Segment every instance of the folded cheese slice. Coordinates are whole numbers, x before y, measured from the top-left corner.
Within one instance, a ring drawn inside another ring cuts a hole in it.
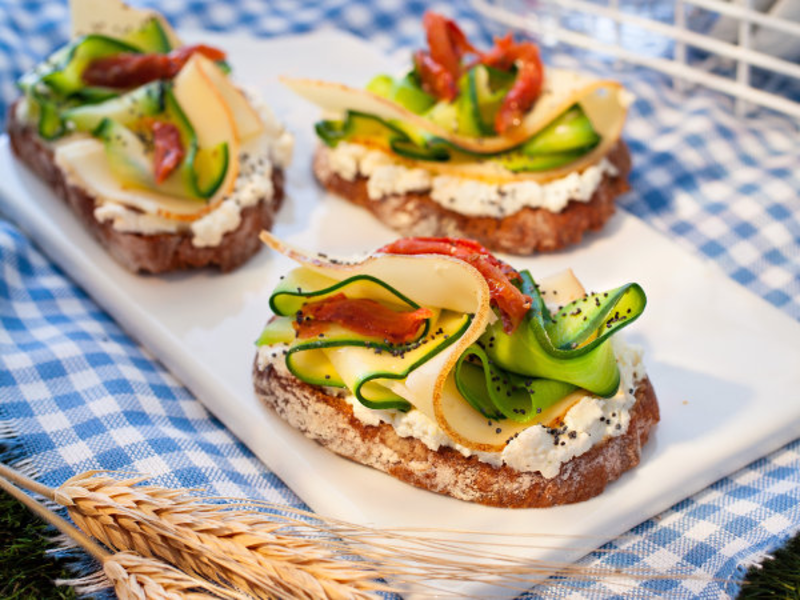
[[[221,203],[221,198],[207,204],[197,200],[161,194],[139,187],[125,186],[110,169],[103,143],[95,138],[82,137],[61,142],[55,148],[55,163],[66,173],[69,182],[85,190],[96,198],[98,202],[111,201],[144,213],[178,221],[193,221],[215,209]]]
[[[90,34],[100,34],[118,37],[130,31],[137,30],[146,22],[153,18],[157,19],[173,48],[181,46],[182,42],[167,20],[158,11],[138,9],[127,5],[120,0],[70,0],[71,30],[71,39]]]
[[[540,97],[519,126],[511,129],[504,136],[472,137],[454,133],[388,99],[365,90],[353,88],[341,84],[316,80],[282,77],[281,81],[294,92],[323,109],[327,114],[343,116],[346,111],[351,110],[371,114],[386,120],[399,120],[472,153],[493,154],[509,150],[519,145],[541,130],[572,106],[579,104],[602,140],[593,150],[574,162],[552,170],[527,173],[513,173],[504,169],[499,165],[480,161],[478,156],[474,161],[418,161],[406,158],[395,157],[398,161],[439,173],[491,181],[500,183],[508,181],[549,181],[586,168],[602,159],[619,140],[633,96],[617,82],[598,79],[572,71],[556,69],[546,69],[545,86]]]
[[[348,263],[310,255],[289,245],[267,232],[262,232],[261,240],[272,249],[294,260],[306,268],[334,281],[341,281],[355,275],[369,275],[380,279],[420,305],[465,313],[473,315],[471,325],[457,341],[414,370],[403,380],[381,380],[383,385],[408,401],[429,418],[456,443],[473,451],[500,452],[514,435],[536,423],[548,424],[562,415],[582,394],[568,396],[543,412],[536,421],[520,424],[507,419],[500,422],[490,422],[462,397],[454,384],[453,371],[456,363],[465,350],[476,341],[495,318],[490,306],[490,295],[487,283],[477,270],[463,261],[445,255],[394,255],[377,253],[355,262]],[[558,279],[543,281],[545,288],[552,284],[569,293],[570,285],[574,294],[581,295],[582,289],[569,271]],[[339,365],[349,372],[358,370],[357,366],[348,363],[356,357],[347,355],[348,347],[334,349],[328,356],[334,366]]]

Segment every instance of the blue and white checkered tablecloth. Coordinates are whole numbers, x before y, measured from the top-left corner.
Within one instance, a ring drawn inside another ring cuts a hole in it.
[[[260,498],[302,507],[302,502],[195,400],[193,396],[10,223],[0,219],[0,430],[6,455],[49,485],[57,485],[73,474],[90,469],[125,469],[157,474],[161,484],[205,488],[219,494]],[[672,91],[660,75],[628,71],[621,76],[636,96],[627,137],[634,157],[633,192],[621,199],[621,205],[688,250],[715,260],[730,277],[796,319],[800,319],[800,148],[797,123],[765,111],[747,121],[734,118],[727,98],[697,90],[686,97]],[[634,529],[629,535],[584,558],[582,564],[654,567],[666,572],[677,567],[708,576],[698,580],[666,579],[636,583],[631,588],[567,580],[547,593],[559,597],[660,596],[716,598],[735,595],[745,566],[777,547],[800,527],[800,440],[718,482]],[[178,28],[275,36],[333,26],[367,38],[384,51],[421,44],[420,16],[429,7],[456,17],[470,35],[487,37],[486,23],[464,2],[435,5],[397,0],[326,0],[319,2],[236,0],[147,0],[140,3],[160,8]],[[67,39],[68,17],[65,1],[0,0],[0,107],[4,111],[16,96],[15,79]]]

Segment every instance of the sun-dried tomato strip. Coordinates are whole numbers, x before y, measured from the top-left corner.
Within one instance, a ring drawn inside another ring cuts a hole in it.
[[[487,282],[490,292],[491,304],[499,309],[506,333],[512,333],[521,322],[530,308],[532,300],[510,282],[521,279],[516,270],[495,257],[483,246],[471,240],[448,238],[416,237],[400,239],[379,249],[379,253],[412,255],[423,254],[435,254],[452,256],[466,262],[476,268]]]
[[[182,47],[167,54],[144,54],[124,53],[95,59],[86,67],[81,76],[83,81],[88,85],[112,88],[124,88],[137,87],[158,79],[172,79],[182,68],[193,54],[198,53],[214,61],[224,60],[226,53],[216,48],[202,44]]]
[[[431,11],[427,11],[423,18],[423,22],[429,47],[429,51],[418,50],[414,55],[414,62],[424,90],[438,98],[453,102],[458,94],[457,82],[463,71],[461,60],[465,52],[477,53],[476,49],[472,46],[463,32],[453,20]]]
[[[423,22],[430,51],[430,57],[445,69],[456,80],[462,72],[461,57],[468,52],[477,53],[476,49],[472,46],[463,32],[454,21],[432,11],[424,13]]]
[[[341,293],[319,301],[306,303],[298,314],[294,325],[298,338],[303,339],[314,337],[325,332],[330,324],[336,323],[356,333],[380,339],[396,345],[410,342],[416,338],[425,320],[433,316],[432,310],[421,308],[411,311],[396,311],[374,300],[362,298],[348,298]]]
[[[540,95],[543,87],[544,71],[538,48],[533,42],[514,42],[512,35],[509,34],[503,38],[495,38],[495,46],[481,57],[481,62],[488,66],[507,71],[516,65],[518,72],[517,76],[511,89],[504,99],[501,107],[496,116],[495,123],[495,130],[501,134],[513,127],[519,125],[522,119]]]
[[[176,125],[163,121],[153,120],[152,125],[154,148],[154,169],[156,181],[160,185],[181,163],[185,155],[185,150],[182,143],[179,130]]]
[[[423,51],[417,51],[414,55],[414,59],[415,67],[420,78],[424,90],[435,97],[441,99],[452,101],[457,97],[458,91],[456,80],[443,66],[438,63],[427,53]]]

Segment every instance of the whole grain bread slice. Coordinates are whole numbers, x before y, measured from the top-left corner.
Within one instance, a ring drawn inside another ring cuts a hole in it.
[[[118,262],[131,271],[156,274],[212,266],[226,272],[236,269],[263,247],[258,237],[261,230],[271,228],[284,197],[284,172],[276,166],[272,169],[273,194],[242,210],[240,225],[235,229],[225,234],[218,246],[202,247],[193,246],[191,232],[147,234],[118,231],[110,221],[99,222],[94,216],[97,200],[89,191],[71,184],[64,173],[55,162],[53,151],[38,135],[34,128],[16,118],[16,103],[8,113],[8,133],[14,154],[53,189],[56,194],[69,205],[84,226]]]
[[[257,357],[253,371],[254,388],[258,398],[292,426],[330,450],[354,461],[380,470],[417,487],[463,500],[491,506],[510,508],[541,508],[583,501],[600,494],[608,484],[639,463],[642,449],[660,415],[654,388],[646,377],[636,382],[635,403],[631,411],[629,426],[624,434],[606,439],[592,447],[589,451],[564,463],[557,476],[549,480],[537,472],[519,472],[507,466],[495,467],[473,456],[467,457],[447,446],[433,451],[418,439],[399,436],[390,424],[367,425],[356,418],[350,404],[341,397],[326,393],[323,388],[307,384],[269,362],[261,369]]]
[[[565,209],[557,213],[541,208],[526,207],[515,213],[498,218],[487,216],[472,216],[461,214],[434,201],[427,192],[417,192],[388,196],[375,200],[369,198],[366,177],[360,176],[351,181],[336,174],[330,167],[329,148],[325,146],[318,147],[313,161],[313,171],[320,184],[329,191],[369,211],[383,223],[405,236],[462,237],[473,239],[491,250],[520,255],[529,255],[537,252],[558,250],[581,241],[585,232],[601,229],[615,211],[615,199],[629,189],[627,179],[632,165],[627,145],[620,140],[605,157],[616,167],[617,175],[605,174],[596,190],[588,202],[570,201]]]

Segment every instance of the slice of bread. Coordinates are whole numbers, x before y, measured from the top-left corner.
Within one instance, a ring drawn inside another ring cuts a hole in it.
[[[231,271],[244,263],[263,246],[258,237],[260,231],[271,228],[284,197],[284,173],[276,164],[272,170],[273,193],[271,197],[263,197],[257,203],[242,210],[240,223],[237,228],[225,234],[218,246],[198,247],[193,245],[191,232],[144,234],[116,230],[110,221],[100,221],[95,218],[96,199],[89,191],[70,184],[65,173],[55,164],[53,151],[37,134],[34,128],[16,118],[16,103],[8,113],[8,133],[14,154],[53,189],[56,194],[70,206],[82,223],[119,263],[133,272],[161,273],[210,266],[217,267],[223,272]]]
[[[630,154],[625,143],[620,140],[605,157],[616,168],[617,174],[613,176],[606,174],[588,202],[570,201],[565,209],[556,213],[543,208],[525,208],[501,218],[464,215],[447,208],[433,200],[427,192],[417,192],[388,196],[374,201],[368,196],[367,177],[359,176],[352,182],[338,175],[329,167],[329,147],[320,146],[316,152],[313,168],[316,178],[329,191],[367,209],[381,221],[404,236],[463,237],[475,240],[491,250],[526,256],[541,251],[554,251],[580,242],[585,232],[600,229],[615,212],[615,198],[629,189],[627,178],[631,168]]]
[[[366,425],[355,417],[351,406],[344,398],[326,393],[323,388],[301,382],[286,371],[269,363],[260,368],[257,357],[253,372],[255,391],[259,399],[274,410],[292,426],[330,450],[359,463],[378,469],[417,487],[463,500],[493,506],[511,508],[540,508],[582,501],[600,494],[608,484],[639,463],[643,445],[647,442],[651,429],[659,421],[659,410],[654,390],[648,378],[637,381],[635,391],[636,401],[631,410],[629,426],[624,434],[602,440],[585,453],[563,463],[557,476],[549,479],[536,472],[519,472],[507,466],[495,467],[473,456],[467,457],[447,446],[433,451],[417,438],[399,436],[391,424]]]

